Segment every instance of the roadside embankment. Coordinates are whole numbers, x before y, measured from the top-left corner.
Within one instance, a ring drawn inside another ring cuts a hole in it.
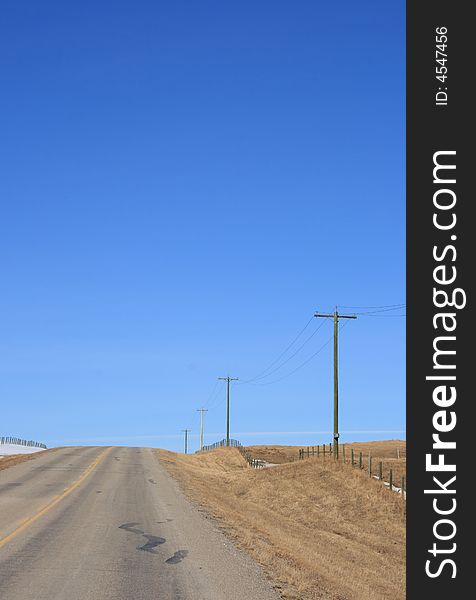
[[[400,496],[391,493],[378,482],[371,479],[364,473],[333,461],[310,460],[278,465],[269,469],[251,469],[236,448],[221,448],[213,451],[192,455],[178,454],[161,450],[157,451],[163,465],[181,484],[186,493],[213,514],[231,537],[264,567],[285,598],[304,600],[328,599],[339,600],[374,600],[403,599],[405,595],[405,525],[404,504]]]

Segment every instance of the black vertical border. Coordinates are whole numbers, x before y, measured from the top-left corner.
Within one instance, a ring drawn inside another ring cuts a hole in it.
[[[475,354],[472,282],[476,275],[473,241],[476,236],[470,214],[476,203],[476,195],[471,185],[476,170],[474,145],[474,102],[470,91],[475,85],[475,26],[470,17],[471,3],[410,0],[407,4],[407,338],[407,432],[408,454],[407,541],[407,597],[411,600],[424,598],[457,600],[475,595],[472,575],[476,570],[471,564],[471,556],[474,552],[472,508],[475,504],[470,488],[476,477],[471,467],[471,459],[476,449],[476,432],[473,428],[472,407],[476,402],[470,379],[471,369],[476,370]],[[423,490],[435,487],[432,478],[437,473],[426,473],[424,456],[432,451],[433,415],[437,408],[432,400],[433,382],[426,381],[425,377],[432,374],[434,329],[433,316],[438,311],[433,304],[433,270],[436,265],[432,254],[434,245],[443,246],[450,243],[450,234],[455,234],[457,285],[467,292],[466,308],[457,311],[456,372],[457,399],[453,409],[457,415],[457,426],[445,439],[455,439],[458,447],[447,454],[447,462],[456,461],[456,511],[451,516],[457,528],[455,538],[445,543],[437,540],[433,534],[433,525],[440,517],[433,510],[433,496],[425,494]],[[433,181],[433,153],[441,150],[456,150],[456,164],[457,224],[453,232],[438,232],[433,225],[433,195],[437,188]],[[448,78],[444,84],[436,81],[435,31],[437,27],[447,27]],[[446,566],[439,577],[429,578],[425,571],[426,560],[433,559],[433,569],[445,558],[452,558],[456,564],[456,578],[452,578],[452,568]],[[435,541],[442,549],[456,543],[456,552],[434,558],[428,551]],[[448,106],[435,106],[437,86],[448,87]]]

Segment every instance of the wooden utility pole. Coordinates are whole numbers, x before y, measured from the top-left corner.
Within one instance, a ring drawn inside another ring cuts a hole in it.
[[[230,446],[230,381],[238,380],[238,378],[235,378],[228,376],[226,377],[220,377],[217,379],[227,381],[227,397],[226,420],[226,446]]]
[[[182,432],[184,432],[184,453],[187,454],[188,452],[188,433],[192,431],[189,429],[183,429]]]
[[[338,337],[339,319],[357,319],[356,315],[343,315],[339,314],[336,308],[333,314],[329,314],[316,312],[314,316],[316,317],[329,318],[333,318],[334,322],[334,432],[333,436],[334,440],[333,448],[334,452],[334,458],[338,460],[339,453],[338,438],[339,440],[338,417]]]
[[[201,409],[197,409],[198,412],[200,412],[200,440],[199,445],[201,451],[203,448],[203,423],[204,413],[208,411],[208,409],[202,408]]]

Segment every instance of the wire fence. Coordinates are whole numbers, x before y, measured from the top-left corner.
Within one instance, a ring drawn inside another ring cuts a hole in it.
[[[217,448],[224,447],[236,447],[248,463],[252,468],[263,468],[266,462],[260,459],[253,458],[247,450],[238,440],[233,439],[229,439],[228,444],[226,439],[223,439],[211,445],[203,446],[202,450],[198,450],[197,453],[207,451],[213,450]]]
[[[35,440],[26,440],[12,436],[2,436],[0,439],[0,444],[7,445],[5,444],[21,445],[19,446],[33,447],[45,449],[48,447],[44,443],[33,441]]]
[[[227,439],[223,439],[219,441],[214,443],[214,444],[203,446],[202,450],[200,450],[197,452],[204,451],[208,451],[221,447],[231,446],[234,447],[240,447],[241,443],[237,440],[233,439],[229,439],[227,444]]]
[[[252,468],[260,469],[265,467],[266,463],[265,461],[261,459],[253,458],[251,454],[249,452],[246,447],[245,447],[240,444],[240,446],[238,446],[238,449],[242,455],[248,463]]]
[[[402,498],[406,500],[406,458],[386,459],[381,459],[370,454],[364,455],[363,451],[352,448],[346,450],[345,444],[339,445],[339,451],[336,459],[334,456],[332,443],[314,446],[310,446],[299,449],[298,459],[301,460],[310,458],[333,459],[368,473],[369,477],[383,482],[384,485],[394,492],[402,494]]]

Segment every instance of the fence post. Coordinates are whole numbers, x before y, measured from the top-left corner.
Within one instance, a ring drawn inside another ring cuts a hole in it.
[[[355,449],[351,448],[351,464],[353,468],[354,466],[354,450]]]
[[[370,454],[369,457],[369,477],[372,477],[372,458]]]
[[[359,456],[359,469],[362,469],[362,451],[360,451]]]
[[[309,458],[310,454],[310,449],[308,445],[307,450],[307,458]]]
[[[323,444],[323,455],[325,459],[325,453],[326,455],[325,450],[325,444]]]
[[[389,476],[389,488],[392,492],[393,490],[393,476],[392,469],[390,469]]]
[[[383,476],[383,464],[381,460],[379,463],[379,480],[382,480]]]
[[[319,458],[319,445],[317,445],[317,455]]]

